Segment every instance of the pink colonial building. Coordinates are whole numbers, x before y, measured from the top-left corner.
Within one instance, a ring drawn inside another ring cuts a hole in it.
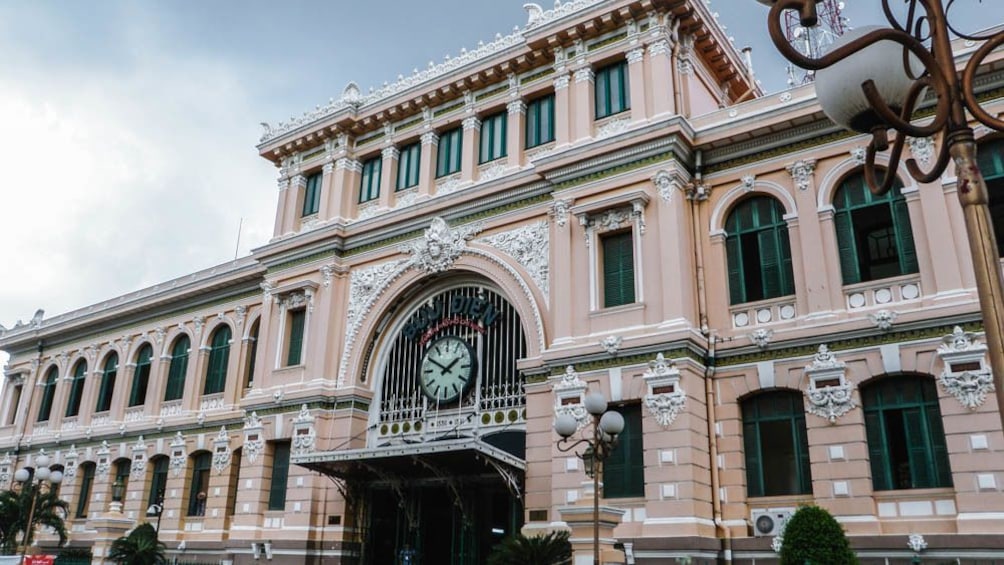
[[[338,100],[291,122],[267,127],[258,151],[280,170],[274,236],[248,257],[59,316],[36,319],[0,333],[0,346],[11,355],[0,413],[0,489],[44,451],[64,472],[72,546],[92,546],[100,562],[110,533],[150,520],[178,560],[230,563],[393,564],[478,565],[504,536],[573,527],[578,549],[591,542],[579,526],[591,520],[592,490],[581,459],[558,450],[552,424],[559,413],[589,424],[582,402],[586,391],[602,391],[627,424],[601,478],[606,563],[775,564],[773,543],[789,513],[802,504],[822,505],[840,521],[864,564],[909,563],[908,536],[923,535],[925,561],[976,564],[1004,560],[1004,443],[952,169],[933,184],[917,184],[903,169],[898,189],[873,197],[861,180],[865,137],[844,133],[822,115],[811,84],[766,97],[702,0],[573,0],[546,10],[528,4],[529,22],[512,33],[365,95],[352,83]],[[993,190],[1004,185],[1004,144],[982,134],[980,159]],[[994,62],[976,80],[991,105],[1004,85],[1004,71]],[[921,163],[933,158],[939,139],[914,139],[908,151]],[[109,509],[115,482],[125,486],[122,514]],[[1004,196],[990,202],[1004,228]],[[159,518],[146,511],[163,497]]]

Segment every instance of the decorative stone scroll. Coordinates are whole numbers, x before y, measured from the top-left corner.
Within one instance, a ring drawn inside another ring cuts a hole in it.
[[[262,421],[258,416],[256,412],[252,411],[250,415],[245,419],[244,430],[244,436],[243,455],[247,458],[250,463],[254,463],[264,450],[264,429]]]
[[[444,219],[440,217],[435,217],[421,239],[400,247],[401,251],[411,255],[411,262],[418,268],[430,274],[442,272],[450,268],[467,247],[467,243],[482,229],[480,225],[472,225],[450,228]]]
[[[938,348],[937,354],[945,365],[938,381],[944,389],[955,397],[964,406],[974,411],[985,402],[988,394],[994,390],[992,369],[987,362],[986,355],[988,349],[986,345],[978,342],[972,332],[965,332],[961,327],[955,326],[952,333],[943,338],[944,344]]]
[[[796,187],[801,191],[806,191],[809,187],[816,165],[816,160],[812,159],[806,160],[799,160],[787,167],[788,171],[792,177]]]
[[[187,456],[186,447],[186,441],[180,430],[178,431],[170,444],[170,467],[174,476],[179,476],[185,470]]]
[[[304,455],[314,452],[316,445],[316,431],[314,427],[315,417],[312,416],[306,404],[303,404],[298,414],[293,421],[293,430],[291,442],[292,452],[297,455]]]
[[[846,365],[836,359],[825,344],[821,344],[811,364],[805,367],[805,376],[809,379],[808,387],[805,393],[809,401],[807,412],[826,419],[832,424],[836,422],[837,418],[845,414],[856,406],[852,397],[854,384],[846,379]]]
[[[750,340],[760,349],[766,349],[771,341],[773,334],[773,330],[762,328],[758,328],[749,335]]]
[[[78,465],[79,453],[73,444],[71,444],[70,449],[64,454],[64,477],[71,478],[71,479],[75,477]],[[2,462],[0,462],[0,471],[2,471]]]
[[[559,227],[566,227],[569,211],[573,201],[566,199],[556,199],[552,205],[550,215],[555,219],[555,224]]]
[[[616,356],[624,339],[620,336],[615,335],[611,335],[598,342],[608,355],[612,356]]]
[[[0,459],[0,484],[5,485],[9,483],[12,475],[11,470],[13,464],[9,452],[4,454],[3,459]]]
[[[212,462],[213,467],[220,475],[229,466],[232,458],[232,452],[230,448],[230,439],[225,426],[222,426],[214,441],[214,446]]]
[[[549,233],[547,221],[540,221],[511,230],[482,238],[477,240],[496,248],[510,256],[528,271],[532,280],[545,298],[549,300]]]
[[[96,476],[106,476],[109,472],[111,465],[110,449],[107,440],[103,440],[99,448],[96,453]]]
[[[132,448],[132,453],[130,469],[130,475],[135,478],[142,477],[145,473],[147,466],[147,451],[148,447],[141,434]]]
[[[584,406],[584,399],[587,385],[579,376],[572,365],[568,365],[564,374],[551,386],[555,396],[555,418],[565,414],[572,416],[577,422],[579,431],[585,426],[588,420],[588,414]]]
[[[649,411],[660,425],[665,428],[671,425],[686,406],[686,393],[680,385],[681,375],[673,360],[667,360],[660,352],[654,360],[649,362],[649,368],[642,376],[648,386],[648,391],[644,398],[644,402]]]

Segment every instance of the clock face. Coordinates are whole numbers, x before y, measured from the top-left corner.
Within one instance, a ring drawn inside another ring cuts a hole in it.
[[[444,336],[431,343],[422,361],[420,371],[420,384],[425,395],[431,400],[440,404],[454,402],[473,383],[476,372],[476,361],[473,349],[465,340],[454,336]]]

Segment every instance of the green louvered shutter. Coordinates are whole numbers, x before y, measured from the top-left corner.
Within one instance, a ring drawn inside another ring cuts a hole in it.
[[[132,386],[130,390],[129,406],[132,407],[145,403],[151,367],[152,349],[148,344],[140,351],[134,371]]]
[[[299,365],[301,361],[306,310],[301,309],[290,312],[290,328],[287,361],[287,366]]]
[[[56,389],[56,383],[58,379],[58,369],[52,366],[47,373],[44,381],[43,390],[37,421],[42,422],[48,421],[51,414],[51,410]]]
[[[932,390],[934,406],[928,406],[924,412],[927,422],[927,428],[931,444],[932,462],[934,466],[934,483],[931,487],[949,487],[954,486],[949,462],[949,458],[940,409],[938,409],[936,392]]]
[[[791,395],[792,404],[791,409],[793,416],[793,432],[797,456],[797,475],[800,494],[812,494],[811,475],[811,466],[805,421],[805,414],[801,395]]]
[[[181,336],[176,341],[172,349],[172,355],[169,367],[169,371],[164,400],[169,401],[180,399],[183,395],[185,377],[187,372],[190,342],[187,336]]]
[[[776,229],[757,232],[757,238],[760,255],[761,280],[764,296],[750,298],[757,299],[767,299],[781,296],[781,260],[779,248],[778,234]]]
[[[848,285],[861,282],[855,240],[850,211],[837,211],[834,215],[834,219],[843,284]]]
[[[75,368],[68,401],[64,417],[73,417],[78,415],[83,394],[86,376],[86,363],[79,361]]]
[[[748,409],[743,411],[743,433],[747,480],[748,497],[758,497],[764,495],[763,465],[761,458],[761,451],[759,433],[759,422],[753,415],[748,413],[753,411]]]
[[[625,427],[618,439],[618,444],[603,465],[603,498],[615,498],[638,497],[644,496],[644,472],[641,415],[640,405],[627,405],[612,409],[619,411],[624,416]]]
[[[897,239],[897,249],[899,256],[901,274],[917,273],[919,269],[908,208],[906,201],[902,196],[898,195],[898,189],[892,189],[896,191],[898,197],[892,201],[893,220]]]
[[[286,500],[289,466],[290,454],[290,442],[275,442],[274,445],[271,483],[269,491],[268,510],[284,510]]]
[[[633,303],[635,299],[635,291],[633,249],[633,238],[630,232],[602,237],[603,251],[604,297],[604,307],[610,307]]]
[[[910,488],[930,488],[934,486],[933,454],[931,453],[926,424],[921,407],[914,407],[902,410],[902,416],[908,452],[910,471]]]
[[[780,275],[780,294],[777,296],[787,296],[795,293],[791,249],[788,230],[786,225],[782,225],[776,228],[780,242],[778,250]]]
[[[204,389],[204,394],[208,395],[223,392],[225,385],[226,373],[228,365],[231,333],[229,327],[223,326],[214,333],[209,358]]]
[[[742,266],[741,248],[738,235],[729,235],[726,239],[726,247],[728,274],[728,279],[730,298],[730,303],[734,305],[746,302],[746,296]]]
[[[865,410],[865,417],[866,433],[874,490],[879,491],[890,490],[894,488],[888,457],[889,450],[885,440],[884,427],[881,417],[881,413],[877,410]]]

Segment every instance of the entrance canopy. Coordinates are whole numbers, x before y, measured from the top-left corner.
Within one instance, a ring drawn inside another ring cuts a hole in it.
[[[475,438],[459,438],[418,444],[400,445],[323,452],[292,456],[292,463],[353,483],[381,483],[399,480],[415,481],[430,480],[451,480],[497,474],[508,480],[525,471],[526,465],[525,460],[500,448]]]

